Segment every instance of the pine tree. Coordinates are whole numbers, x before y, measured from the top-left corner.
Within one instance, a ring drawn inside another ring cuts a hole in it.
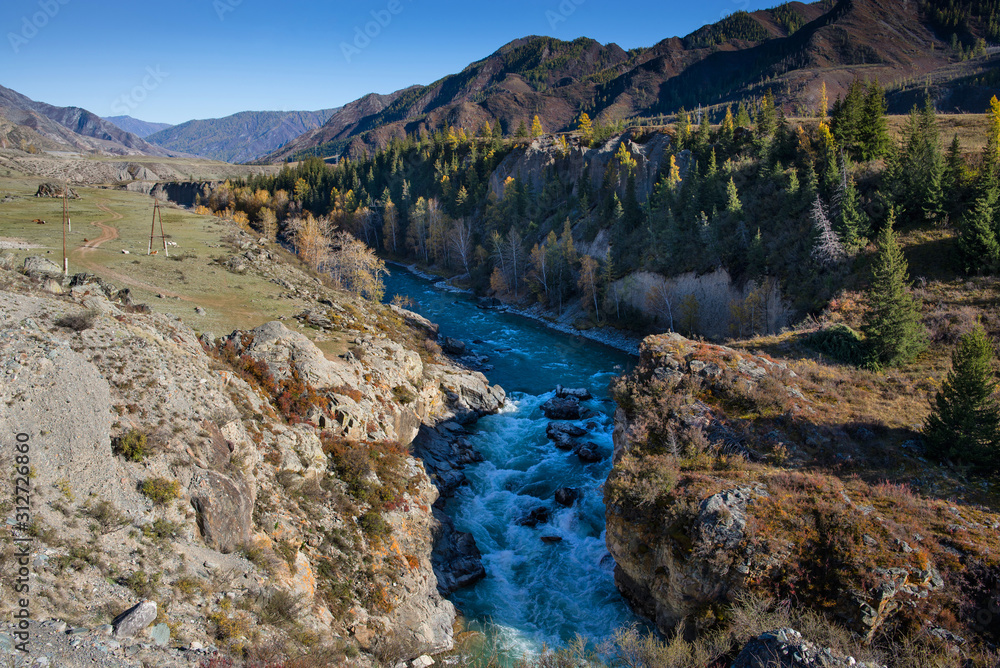
[[[833,200],[833,224],[835,229],[848,248],[855,248],[861,244],[864,237],[868,232],[868,221],[860,206],[859,197],[853,177],[850,173],[850,165],[847,157],[843,154],[841,165],[841,180]]]
[[[727,105],[725,114],[721,128],[721,138],[726,148],[730,148],[734,140],[735,126],[735,120],[733,115],[731,106]]]
[[[995,171],[1000,168],[1000,100],[997,96],[993,96],[990,102],[990,108],[987,113],[989,124],[985,161],[986,166]]]
[[[860,156],[862,160],[867,161],[876,160],[887,156],[891,145],[886,114],[888,109],[884,89],[876,82],[869,84],[864,103],[859,130]]]
[[[924,429],[924,435],[930,450],[939,457],[956,459],[996,471],[1000,466],[1000,408],[995,396],[997,384],[993,366],[995,350],[983,327],[978,323],[971,332],[963,336],[952,356],[952,368],[934,402],[934,412],[929,416]]]
[[[942,181],[942,187],[948,200],[954,203],[960,202],[963,185],[964,163],[960,141],[957,133],[956,133],[947,153]],[[950,210],[955,211],[954,204]]]
[[[865,296],[868,308],[862,329],[866,336],[869,353],[869,364],[876,368],[899,366],[911,360],[923,351],[927,346],[926,333],[920,321],[920,304],[908,291],[909,285],[908,266],[893,229],[895,214],[891,213],[887,222],[878,239],[878,253],[874,263],[872,283]]]
[[[822,84],[819,105],[817,112],[817,117],[821,120],[825,121],[827,118],[829,107],[829,100],[827,88],[825,81]]]
[[[742,212],[742,204],[738,194],[738,190],[733,177],[731,177],[726,187],[727,193],[727,200],[726,211],[733,215],[738,217]]]
[[[528,130],[524,120],[521,120],[516,130],[515,137],[520,138],[524,138],[528,136]]]
[[[996,187],[984,189],[960,226],[958,244],[963,259],[965,271],[970,274],[981,274],[997,270],[1000,266],[1000,247],[995,230],[994,212],[996,195]]]
[[[751,127],[752,123],[750,116],[744,102],[741,101],[738,107],[736,119],[736,127],[743,128],[747,128]]]

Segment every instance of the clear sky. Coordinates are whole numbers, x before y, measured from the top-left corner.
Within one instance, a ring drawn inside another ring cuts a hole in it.
[[[0,84],[40,101],[61,106],[81,106],[102,116],[126,114],[148,121],[178,123],[194,118],[222,117],[242,110],[313,110],[336,107],[370,92],[387,93],[414,84],[428,84],[490,54],[510,40],[529,35],[548,35],[567,40],[583,36],[629,48],[652,45],[666,37],[685,34],[740,9],[753,10],[779,3],[754,0],[712,0],[676,2],[665,0],[512,0],[496,3],[449,0],[360,0],[355,2],[306,0],[4,0],[0,4]]]

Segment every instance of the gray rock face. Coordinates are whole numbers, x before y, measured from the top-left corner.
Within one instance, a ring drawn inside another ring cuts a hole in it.
[[[564,398],[554,397],[541,406],[542,410],[546,417],[553,420],[577,420],[581,418],[579,398],[571,397]]]
[[[61,276],[63,272],[62,268],[53,262],[45,258],[38,256],[32,256],[25,259],[24,264],[24,273],[30,276],[47,277],[52,277]]]
[[[455,530],[452,520],[436,509],[433,516],[439,521],[434,531],[434,548],[432,556],[432,563],[438,583],[438,589],[443,596],[475,583],[488,575],[483,565],[480,551],[472,534]]]
[[[121,638],[132,637],[150,625],[155,619],[157,615],[157,605],[154,601],[146,600],[124,612],[113,620],[114,636]]]
[[[461,356],[467,354],[467,346],[463,341],[449,337],[444,337],[441,341],[441,346],[444,352],[450,355],[457,356]]]
[[[802,634],[792,629],[785,628],[763,634],[747,643],[730,668],[845,668],[853,666],[859,668],[883,668],[874,664],[857,662],[853,657],[847,657],[835,654],[828,648],[821,648],[803,639]]]
[[[149,635],[154,644],[158,646],[165,646],[168,644],[170,637],[170,629],[168,625],[160,623],[153,627],[149,630]]]
[[[569,424],[552,422],[547,425],[546,431],[548,438],[552,440],[559,449],[572,450],[577,446],[576,439],[586,436],[588,432],[581,427]]]
[[[231,478],[213,471],[200,470],[196,472],[189,487],[191,502],[198,514],[198,526],[206,543],[224,553],[231,553],[249,541],[252,524],[253,501],[251,490],[244,480]]]

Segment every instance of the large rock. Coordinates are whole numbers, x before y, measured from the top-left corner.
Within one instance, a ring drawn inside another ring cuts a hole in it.
[[[731,668],[846,668],[850,667],[863,668],[882,668],[878,664],[862,663],[849,656],[836,655],[828,648],[822,648],[804,640],[800,633],[792,629],[784,628],[771,632],[767,632],[750,641],[736,658]]]
[[[443,351],[449,355],[460,356],[467,354],[467,345],[461,340],[449,337],[443,337],[440,342]]]
[[[563,399],[571,397],[575,398],[580,401],[586,401],[592,399],[592,394],[587,388],[566,388],[560,385],[557,385],[556,392],[556,397]]]
[[[547,426],[546,431],[548,438],[552,440],[557,447],[564,450],[572,450],[577,447],[576,439],[586,436],[588,432],[581,427],[565,423],[551,422]]]
[[[34,197],[55,198],[63,198],[65,189],[67,199],[79,199],[79,195],[71,188],[65,187],[64,185],[47,182],[39,185]]]
[[[232,478],[213,471],[197,470],[189,487],[191,502],[197,513],[198,526],[206,543],[223,553],[231,553],[249,541],[252,524],[252,513],[254,502],[252,491],[247,483],[241,478]]]
[[[64,273],[62,267],[47,259],[39,256],[30,256],[25,259],[24,264],[24,273],[29,276],[40,277],[53,277],[60,276]]]
[[[302,334],[287,329],[282,323],[275,321],[260,326],[248,332],[235,332],[228,338],[236,344],[238,351],[265,362],[275,379],[287,379],[295,368],[301,378],[316,388],[347,386],[353,387],[359,384],[357,371],[346,363],[336,363],[326,358],[316,345]]]
[[[580,491],[574,488],[561,488],[555,491],[554,500],[559,504],[566,507],[572,506],[574,502],[580,498]]]
[[[577,420],[581,418],[579,398],[571,397],[564,398],[554,397],[541,406],[542,410],[548,419],[555,420]]]
[[[157,618],[157,605],[155,601],[145,600],[121,614],[112,621],[114,637],[125,638],[132,637],[149,626]]]
[[[480,551],[472,534],[456,530],[451,520],[442,512],[435,509],[434,515],[438,522],[434,530],[434,550],[432,556],[432,562],[437,581],[437,586],[442,595],[448,595],[460,589],[471,585],[486,577],[487,573],[483,565]]]

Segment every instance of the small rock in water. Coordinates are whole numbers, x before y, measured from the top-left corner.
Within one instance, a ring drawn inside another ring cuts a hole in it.
[[[539,524],[544,524],[548,522],[550,518],[550,512],[548,508],[544,507],[539,507],[534,509],[525,517],[517,521],[520,526],[536,527]]]
[[[589,443],[580,446],[576,449],[576,453],[580,460],[585,463],[595,463],[601,461],[603,458],[598,445],[594,443]]]
[[[592,398],[591,392],[585,388],[565,388],[561,385],[557,385],[556,392],[557,397],[562,399],[571,398],[575,398],[580,401],[586,401]]]
[[[544,542],[549,544],[562,542],[563,538],[559,536],[542,536],[541,539]]]
[[[577,489],[571,488],[560,488],[555,493],[555,501],[561,505],[568,507],[573,505],[574,502],[580,497],[580,493]]]

